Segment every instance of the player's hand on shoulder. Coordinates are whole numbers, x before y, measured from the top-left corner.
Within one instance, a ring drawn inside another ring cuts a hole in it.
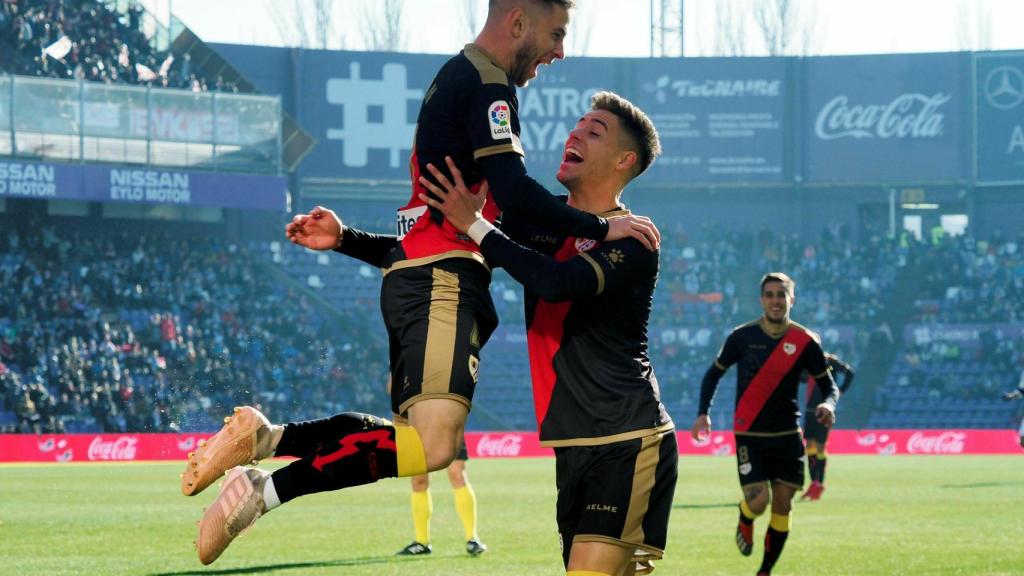
[[[651,220],[647,216],[630,215],[616,216],[608,219],[609,226],[605,241],[611,241],[631,237],[642,243],[649,250],[657,250],[660,246],[660,232]]]
[[[419,179],[419,183],[436,197],[431,197],[421,193],[419,199],[442,213],[454,227],[465,234],[470,226],[481,216],[481,212],[485,204],[489,185],[485,181],[476,193],[472,192],[466,185],[460,171],[452,158],[445,156],[446,163],[452,176],[451,180],[433,164],[428,163],[426,167],[438,183],[436,184],[422,175]]]
[[[340,246],[343,226],[342,221],[334,211],[318,206],[308,214],[296,215],[290,223],[286,225],[286,238],[293,243],[314,250],[331,250]]]

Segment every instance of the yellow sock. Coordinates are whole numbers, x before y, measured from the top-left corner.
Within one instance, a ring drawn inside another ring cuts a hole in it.
[[[397,467],[398,477],[406,477],[419,475],[427,473],[424,449],[419,435],[414,427],[395,425],[395,435],[397,458]]]
[[[574,570],[566,572],[566,576],[611,576],[602,572],[590,571],[584,571]]]
[[[477,532],[476,528],[477,520],[476,496],[470,484],[466,484],[453,490],[456,511],[463,525],[466,540],[477,539]]]
[[[770,522],[770,526],[778,532],[787,532],[790,530],[792,521],[792,514],[784,515],[772,513]]]
[[[740,501],[740,509],[743,516],[750,520],[756,519],[760,514],[755,514],[750,508],[745,499]]]
[[[430,544],[430,519],[433,511],[430,490],[421,492],[413,491],[411,494],[411,504],[415,533],[415,541],[423,544]]]
[[[817,446],[812,444],[813,445],[808,445],[806,449],[806,455],[810,457],[811,456],[815,456],[819,453],[818,452]]]

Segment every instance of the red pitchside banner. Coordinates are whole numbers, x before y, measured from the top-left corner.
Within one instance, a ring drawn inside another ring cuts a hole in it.
[[[83,462],[184,460],[200,439],[206,438],[210,434],[86,434],[46,435],[0,434],[0,462]],[[911,430],[836,430],[830,435],[828,449],[830,454],[866,454],[889,455],[920,454],[1018,454],[1022,452],[1016,432],[1012,430]],[[552,449],[541,447],[536,432],[466,432],[467,447],[471,458],[512,457],[551,457]],[[707,442],[693,442],[686,431],[678,431],[680,454],[730,456],[736,452],[732,433],[714,432]]]

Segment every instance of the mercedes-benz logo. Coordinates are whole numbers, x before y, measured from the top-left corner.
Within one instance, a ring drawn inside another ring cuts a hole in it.
[[[992,107],[1003,110],[1014,108],[1024,101],[1024,74],[1016,67],[1005,65],[994,69],[985,77],[985,98]]]

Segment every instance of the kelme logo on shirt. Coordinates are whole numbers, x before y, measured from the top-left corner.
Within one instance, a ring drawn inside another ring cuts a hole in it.
[[[488,108],[490,130],[492,138],[496,140],[507,139],[511,137],[511,113],[509,104],[506,101],[500,100],[492,103]]]

